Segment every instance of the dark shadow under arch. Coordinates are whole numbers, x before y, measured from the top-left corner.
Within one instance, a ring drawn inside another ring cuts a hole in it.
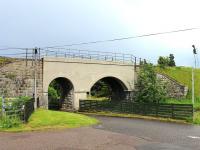
[[[70,111],[73,110],[74,106],[74,87],[72,83],[69,79],[63,77],[59,77],[55,79],[49,84],[48,91],[48,101],[49,109],[60,110],[66,111]]]
[[[114,101],[124,100],[126,96],[126,92],[128,89],[125,85],[120,79],[113,77],[109,77],[111,76],[102,78],[95,83],[91,88],[90,90],[90,94],[93,96],[106,97],[111,100]],[[98,90],[103,91],[101,95],[101,92],[99,96],[98,94]],[[102,87],[103,85],[104,87]],[[105,88],[103,89],[101,88]],[[102,90],[106,90],[104,91]]]

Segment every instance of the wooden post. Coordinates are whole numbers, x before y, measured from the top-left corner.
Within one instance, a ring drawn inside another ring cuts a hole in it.
[[[172,116],[173,120],[175,116],[174,115],[174,104],[171,104],[171,109],[172,113],[171,111]]]
[[[5,100],[3,95],[2,97],[2,116],[4,116],[5,112]]]

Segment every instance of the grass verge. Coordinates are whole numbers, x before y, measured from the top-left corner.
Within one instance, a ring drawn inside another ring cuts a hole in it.
[[[170,98],[172,99],[168,99],[164,102],[162,103],[173,104],[192,104],[192,100],[190,99],[174,99]],[[195,101],[194,105],[194,109],[197,111],[200,111],[200,98],[197,98]]]
[[[87,126],[99,123],[99,122],[97,119],[93,118],[80,114],[66,112],[54,111],[42,109],[38,109],[32,114],[27,124],[23,124],[18,127],[12,128],[0,128],[0,131],[20,132],[25,131],[34,131],[38,130],[55,129],[74,128],[80,127],[83,126]]]
[[[196,111],[198,112],[195,112],[194,116],[194,120],[193,123],[199,125],[200,125],[200,111]]]

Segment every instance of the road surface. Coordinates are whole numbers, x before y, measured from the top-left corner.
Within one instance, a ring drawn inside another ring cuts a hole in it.
[[[153,143],[154,144],[143,145],[137,148],[142,150],[144,149],[151,150],[151,147],[153,150],[165,148],[169,147],[169,149],[179,149],[196,150],[200,150],[200,126],[196,126],[183,124],[170,123],[164,122],[154,121],[139,119],[122,118],[112,117],[106,117],[94,116],[102,122],[102,124],[94,127],[94,128],[124,134],[131,136],[135,136],[137,137]]]
[[[85,127],[74,129],[57,130],[45,131],[31,132],[17,133],[6,133],[0,132],[0,150],[200,150],[200,126],[185,125],[181,124],[168,123],[138,119],[119,118],[113,117],[102,117],[94,116],[98,119],[103,123],[92,127]]]

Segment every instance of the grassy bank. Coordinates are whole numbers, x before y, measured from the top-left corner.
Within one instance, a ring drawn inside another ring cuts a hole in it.
[[[99,121],[95,119],[84,115],[66,112],[55,111],[40,109],[38,109],[32,114],[27,124],[22,124],[18,127],[5,129],[6,128],[0,128],[0,131],[12,131],[12,132],[29,131],[42,130],[49,129],[55,129],[74,128],[83,126],[87,126],[91,125],[99,123],[97,122]]]
[[[188,67],[167,67],[164,69],[162,69],[158,67],[156,67],[156,71],[160,73],[165,74],[181,83],[182,84],[186,86],[188,86],[189,90],[189,92],[187,98],[191,98],[192,84],[192,80],[191,76],[192,72],[192,68]],[[200,97],[200,69],[195,69],[194,71],[195,75],[194,77],[195,79],[195,97]]]
[[[181,100],[173,99],[168,99],[163,103],[174,104],[192,104],[192,100],[190,99],[179,99]],[[200,111],[200,99],[196,99],[195,101],[194,108],[196,111]]]

